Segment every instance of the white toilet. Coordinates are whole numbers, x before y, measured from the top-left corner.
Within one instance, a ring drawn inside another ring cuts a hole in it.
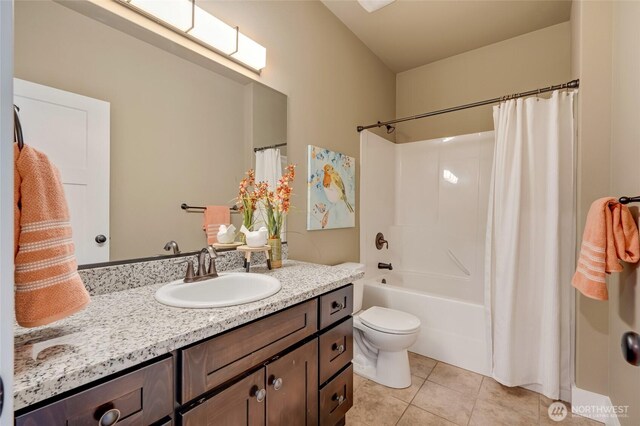
[[[359,280],[354,283],[354,311],[353,315],[354,333],[354,371],[359,375],[386,386],[394,388],[405,388],[411,386],[411,376],[407,349],[416,341],[420,326],[420,320],[415,316],[401,311],[375,306],[361,311],[364,287],[363,280]],[[357,263],[345,263],[336,266],[360,271],[364,271],[365,265]]]

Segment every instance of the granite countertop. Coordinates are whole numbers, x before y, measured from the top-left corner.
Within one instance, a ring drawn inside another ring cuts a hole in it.
[[[154,293],[163,283],[95,296],[87,309],[71,317],[48,326],[27,329],[15,326],[15,357],[14,402],[16,410],[22,408],[180,348],[348,284],[361,277],[361,273],[328,266],[285,260],[281,269],[269,271],[264,267],[255,267],[251,271],[266,273],[280,279],[283,288],[274,295],[262,300],[232,307],[204,309],[183,309],[162,305],[155,300]]]

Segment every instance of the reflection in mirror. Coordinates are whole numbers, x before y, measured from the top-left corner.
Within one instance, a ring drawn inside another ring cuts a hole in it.
[[[21,107],[25,141],[48,154],[61,170],[70,207],[79,263],[96,263],[196,251],[207,244],[202,211],[181,209],[181,204],[233,206],[239,182],[248,168],[256,166],[255,155],[268,151],[256,149],[278,145],[281,162],[286,162],[287,96],[258,83],[228,78],[108,26],[55,2],[18,0],[15,7],[15,75],[17,79],[16,101]],[[231,213],[231,222],[239,229],[242,215]],[[104,155],[95,155],[101,140],[105,140]],[[98,243],[100,235],[107,236],[106,242]]]

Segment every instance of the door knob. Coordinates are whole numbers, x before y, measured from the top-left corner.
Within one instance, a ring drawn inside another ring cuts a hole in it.
[[[624,359],[630,364],[636,366],[640,366],[640,335],[632,331],[630,331],[623,334],[621,344]]]
[[[105,243],[107,241],[107,237],[105,235],[101,234],[100,234],[95,237],[95,239],[96,243],[101,244]]]

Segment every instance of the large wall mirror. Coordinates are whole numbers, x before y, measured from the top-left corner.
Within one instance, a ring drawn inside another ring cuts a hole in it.
[[[80,178],[71,189],[65,189],[70,205],[86,201],[96,211],[82,211],[72,218],[75,234],[82,235],[83,241],[76,241],[77,246],[88,245],[100,254],[79,257],[79,263],[86,264],[167,255],[164,244],[175,239],[183,253],[198,250],[206,245],[202,212],[182,210],[181,203],[197,206],[233,205],[239,181],[254,163],[254,150],[278,144],[281,155],[286,156],[287,116],[287,96],[256,82],[239,82],[131,36],[56,2],[20,0],[15,3],[15,61],[16,103],[20,104],[26,143],[45,151],[61,170],[64,179],[75,172]],[[94,141],[107,137],[107,149],[93,146]],[[63,147],[43,146],[43,140],[51,138]],[[104,220],[109,224],[104,231],[91,221]],[[232,214],[232,223],[239,227],[242,215]],[[106,191],[92,191],[90,183],[95,182]],[[106,244],[94,241],[102,233],[108,238]],[[91,174],[107,163],[106,173]],[[89,117],[94,113],[100,117],[97,121]]]

